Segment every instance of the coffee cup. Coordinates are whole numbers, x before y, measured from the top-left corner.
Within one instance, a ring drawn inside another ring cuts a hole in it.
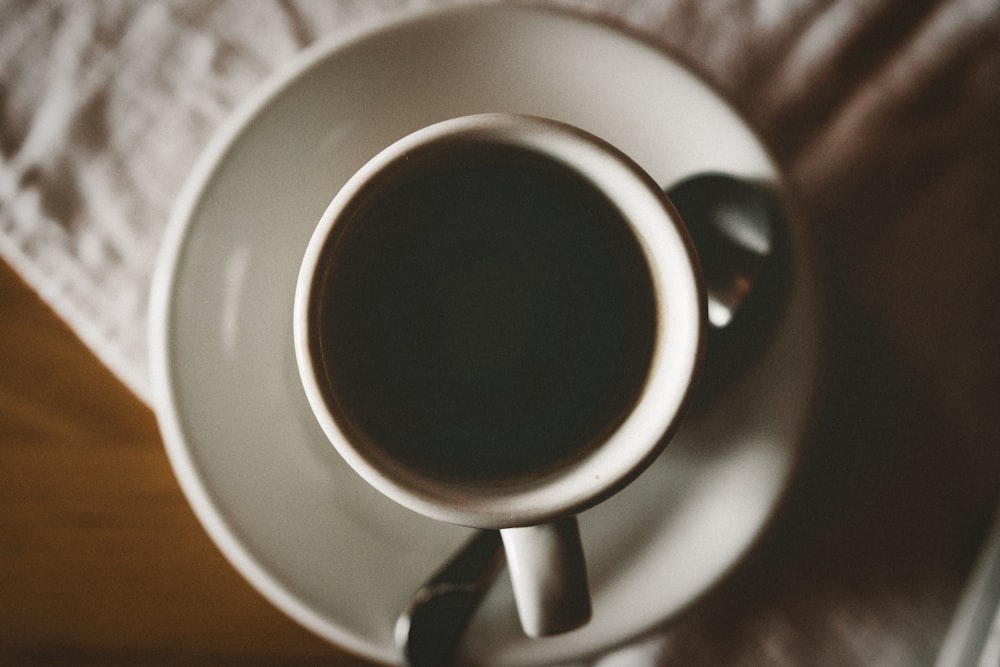
[[[620,150],[578,128],[543,118],[496,113],[456,118],[425,127],[393,143],[360,168],[335,196],[312,234],[299,273],[294,306],[294,339],[301,380],[313,411],[328,439],[348,464],[372,486],[410,510],[441,521],[501,532],[522,627],[530,637],[556,634],[583,625],[591,614],[584,556],[575,515],[621,490],[655,459],[672,435],[690,398],[703,357],[705,331],[704,294],[697,257],[682,222],[656,182]]]

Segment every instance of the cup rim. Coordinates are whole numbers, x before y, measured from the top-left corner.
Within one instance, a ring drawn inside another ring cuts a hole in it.
[[[372,486],[397,502],[431,518],[467,526],[495,529],[542,524],[556,517],[577,513],[609,497],[632,481],[658,456],[677,428],[703,363],[706,319],[704,289],[698,257],[680,217],[660,187],[638,164],[611,144],[579,128],[547,118],[507,113],[486,113],[453,118],[424,127],[392,143],[363,165],[332,199],[311,236],[300,267],[294,300],[293,335],[298,370],[309,404],[324,433],[343,459]],[[599,444],[577,459],[534,476],[505,481],[446,480],[419,472],[396,460],[377,447],[366,447],[333,415],[322,376],[315,337],[313,295],[329,238],[341,217],[371,181],[388,167],[447,137],[532,150],[575,171],[616,205],[638,241],[651,272],[657,311],[655,344],[646,382],[626,419]]]

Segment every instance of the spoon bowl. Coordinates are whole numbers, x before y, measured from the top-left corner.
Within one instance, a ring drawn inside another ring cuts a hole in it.
[[[720,173],[712,172],[694,175],[669,188],[667,194],[687,227],[700,259],[707,295],[708,328],[706,362],[702,372],[695,408],[707,401],[729,381],[736,378],[771,334],[787,294],[789,264],[791,255],[788,248],[787,227],[776,193],[770,186]]]

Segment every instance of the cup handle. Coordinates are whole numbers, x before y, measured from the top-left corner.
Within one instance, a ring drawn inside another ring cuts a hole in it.
[[[501,533],[518,613],[524,632],[531,637],[541,637],[570,631],[587,623],[592,615],[586,568],[576,515],[558,519],[551,523],[534,526],[501,529]]]

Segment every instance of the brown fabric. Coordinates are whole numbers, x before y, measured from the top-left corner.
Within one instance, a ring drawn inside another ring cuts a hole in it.
[[[936,399],[955,412],[963,436],[982,438],[1000,433],[1000,216],[1000,3],[971,0],[941,1],[881,0],[874,2],[797,2],[775,10],[776,3],[703,3],[726,9],[714,11],[696,2],[682,3],[653,30],[717,82],[761,133],[797,189],[827,261],[833,289],[844,291],[914,365]]]
[[[664,653],[664,664],[932,664],[960,582],[988,516],[1000,479],[1000,130],[1000,2],[879,0],[871,2],[678,3],[653,30],[715,81],[765,138],[798,194],[825,265],[834,316],[831,391],[817,437],[818,449],[778,531],[782,537],[736,577],[736,584],[696,610]]]

